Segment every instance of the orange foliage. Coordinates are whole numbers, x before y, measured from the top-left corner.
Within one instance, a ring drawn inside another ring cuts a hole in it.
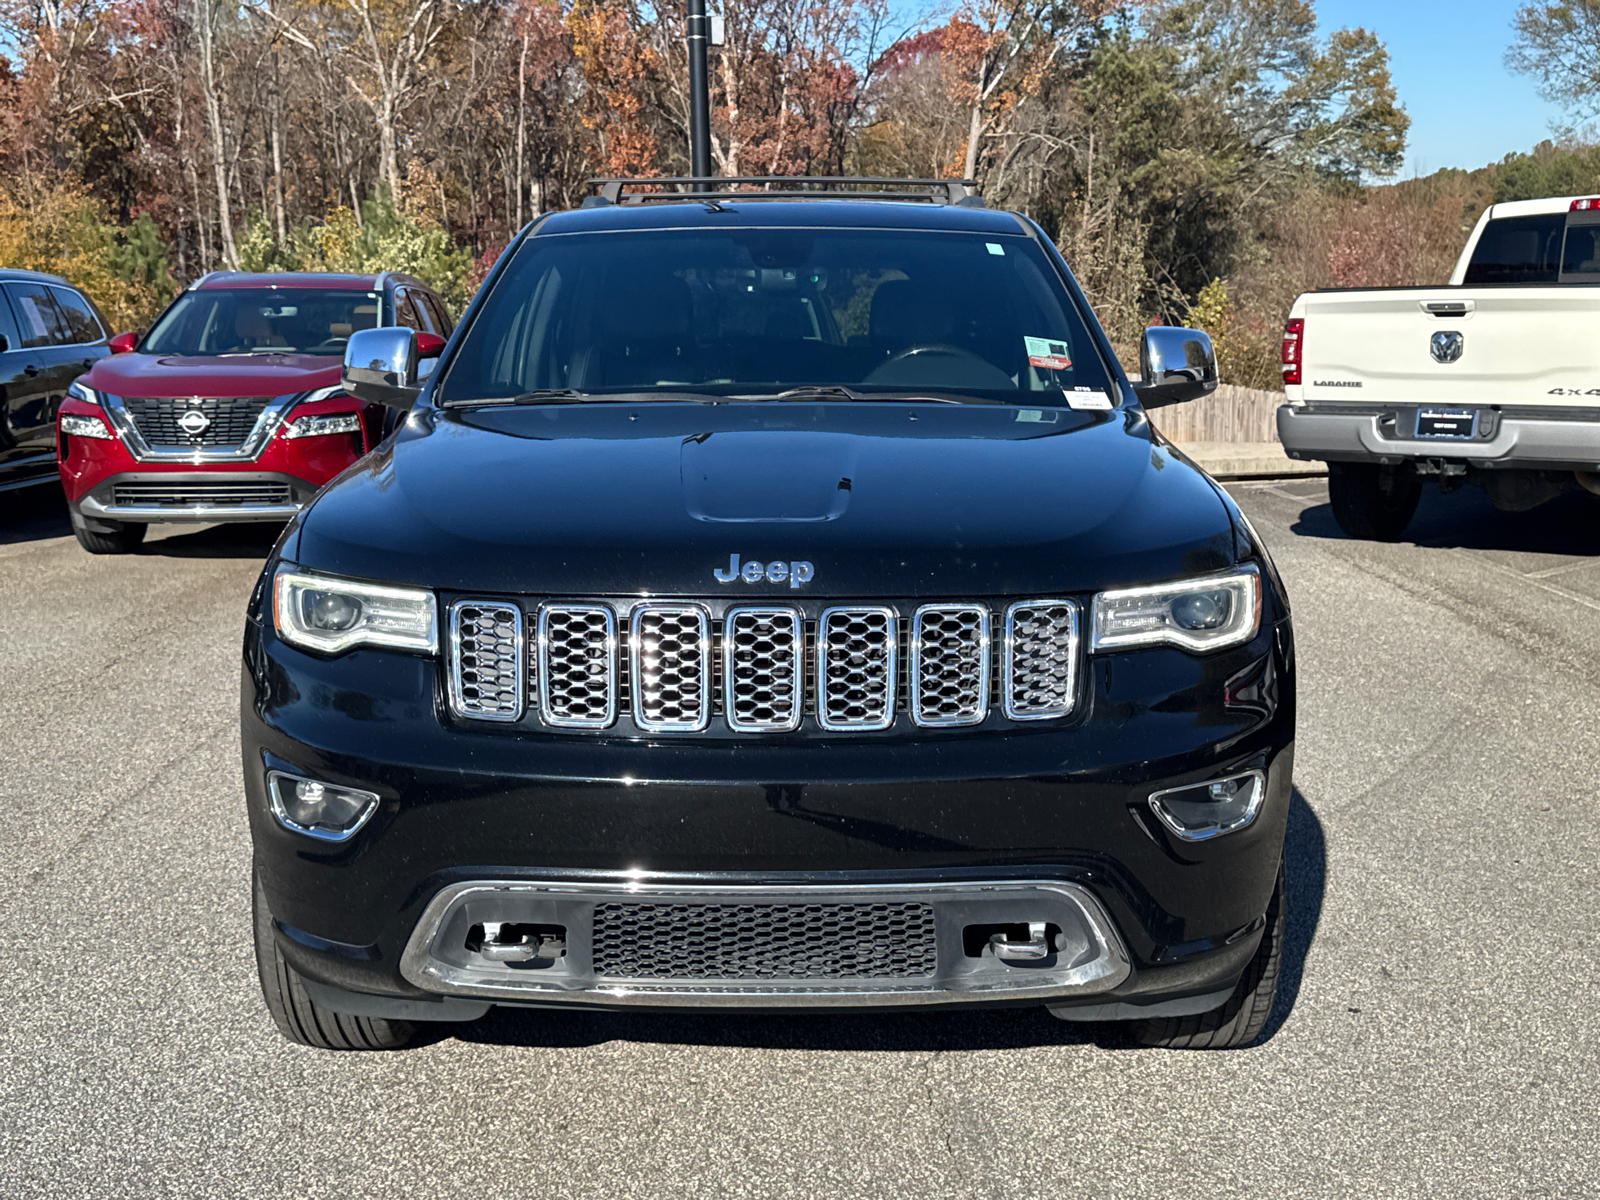
[[[579,118],[585,127],[600,134],[598,168],[606,174],[639,176],[658,174],[654,164],[657,148],[655,136],[642,120],[645,84],[658,65],[658,54],[640,38],[629,9],[621,4],[577,3],[568,14],[566,23],[578,63],[591,90]]]

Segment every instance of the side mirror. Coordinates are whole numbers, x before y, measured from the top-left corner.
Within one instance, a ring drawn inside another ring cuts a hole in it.
[[[1214,349],[1209,335],[1201,330],[1177,327],[1152,326],[1144,329],[1140,351],[1140,382],[1134,388],[1143,408],[1150,409],[1197,399],[1214,391],[1218,383],[1218,373]]]
[[[446,338],[433,332],[419,331],[415,334],[419,358],[426,358],[440,355],[446,344]]]
[[[117,334],[108,339],[107,345],[113,355],[132,352],[136,349],[139,335],[135,332],[129,331]]]
[[[384,327],[356,331],[350,337],[346,346],[342,376],[343,389],[358,399],[400,409],[409,409],[418,397],[418,346],[414,331],[405,327]]]

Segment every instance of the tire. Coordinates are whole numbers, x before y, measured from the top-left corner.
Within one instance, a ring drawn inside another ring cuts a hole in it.
[[[1136,1022],[1133,1036],[1144,1045],[1174,1049],[1210,1050],[1243,1048],[1257,1040],[1272,1010],[1278,989],[1285,929],[1285,883],[1282,867],[1265,916],[1265,927],[1260,946],[1227,1002],[1211,1012],[1185,1017],[1151,1018]]]
[[[99,555],[132,553],[143,542],[148,529],[147,524],[124,524],[113,533],[96,533],[74,520],[74,532],[81,546],[90,553]]]
[[[272,920],[259,879],[253,874],[253,931],[259,978],[266,1005],[283,1036],[294,1043],[326,1050],[389,1050],[402,1048],[414,1039],[418,1026],[413,1022],[338,1013],[314,1001],[306,991],[299,973],[283,959],[272,930]]]
[[[1412,519],[1420,498],[1422,483],[1408,466],[1394,467],[1368,463],[1348,463],[1330,462],[1329,494],[1335,519],[1348,536],[1368,540],[1395,541],[1402,535]]]

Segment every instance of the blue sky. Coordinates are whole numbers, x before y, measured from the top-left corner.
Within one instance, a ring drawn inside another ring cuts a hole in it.
[[[1539,98],[1530,79],[1509,72],[1502,63],[1519,0],[1313,0],[1323,35],[1342,27],[1364,27],[1376,33],[1387,47],[1399,100],[1412,119],[1404,175],[1427,174],[1444,167],[1476,168],[1499,160],[1512,151],[1526,151],[1551,135],[1551,121],[1562,117],[1558,108]],[[955,5],[954,0],[891,0],[891,9],[908,25],[921,13],[929,24],[941,22]]]
[[[1398,97],[1411,118],[1405,175],[1426,174],[1444,167],[1476,168],[1500,159],[1509,152],[1529,149],[1550,135],[1551,120],[1563,117],[1560,108],[1539,98],[1530,79],[1507,71],[1501,60],[1512,38],[1511,23],[1518,4],[1515,0],[1457,0],[1453,3],[1428,3],[1417,0],[1316,0],[1315,6],[1323,33],[1342,27],[1362,26],[1376,33],[1388,49]]]

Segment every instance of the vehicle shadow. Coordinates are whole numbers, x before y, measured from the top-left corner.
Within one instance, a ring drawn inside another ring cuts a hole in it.
[[[236,522],[200,527],[177,526],[182,532],[169,533],[146,541],[137,552],[144,555],[174,558],[255,558],[264,560],[283,531],[283,525],[276,522]]]
[[[579,1048],[617,1041],[757,1049],[884,1052],[1015,1049],[1046,1046],[1094,1045],[1110,1049],[1140,1049],[1123,1025],[1060,1022],[1041,1007],[936,1012],[767,1014],[723,1011],[700,1014],[497,1008],[476,1023],[437,1027],[426,1041],[454,1038],[463,1042],[550,1048]],[[1298,789],[1292,791],[1285,850],[1285,871],[1290,905],[1277,1001],[1257,1044],[1269,1041],[1286,1022],[1298,999],[1307,956],[1320,922],[1326,882],[1326,843],[1320,820]]]
[[[1600,499],[1585,492],[1571,492],[1528,512],[1512,513],[1498,510],[1480,488],[1468,485],[1445,497],[1432,484],[1424,487],[1418,510],[1401,541],[1427,547],[1517,551],[1527,553],[1600,557]],[[1351,541],[1336,523],[1329,503],[1310,503],[1290,529],[1299,536]]]
[[[50,482],[0,493],[0,546],[72,536],[72,529],[64,497],[59,482]]]

